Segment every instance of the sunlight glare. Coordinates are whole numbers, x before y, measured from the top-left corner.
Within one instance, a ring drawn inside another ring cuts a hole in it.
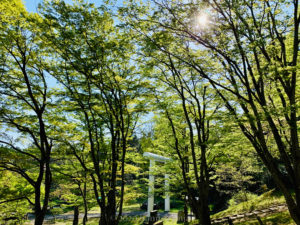
[[[204,27],[208,25],[208,18],[207,14],[200,14],[197,19],[198,24],[202,27]]]

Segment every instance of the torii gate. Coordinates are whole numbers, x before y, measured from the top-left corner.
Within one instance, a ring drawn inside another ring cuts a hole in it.
[[[171,159],[163,156],[148,152],[145,152],[143,155],[144,157],[149,158],[150,162],[149,171],[149,180],[148,197],[147,212],[147,216],[150,217],[150,212],[153,211],[154,203],[154,183],[153,166],[155,165],[155,161],[161,162],[165,163],[165,162],[170,160]],[[170,211],[170,196],[168,192],[169,192],[169,175],[167,174],[165,174],[165,211]]]

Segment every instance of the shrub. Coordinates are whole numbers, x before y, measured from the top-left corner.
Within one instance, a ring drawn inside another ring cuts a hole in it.
[[[253,199],[257,197],[258,196],[254,194],[249,192],[244,191],[240,191],[238,192],[232,196],[232,197],[229,201],[229,203],[228,201],[230,207],[237,205],[240,203],[248,201]]]

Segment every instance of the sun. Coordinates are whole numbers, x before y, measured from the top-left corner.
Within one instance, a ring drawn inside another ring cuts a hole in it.
[[[197,20],[198,25],[202,27],[206,27],[207,26],[209,21],[208,22],[208,18],[207,14],[201,13],[203,14],[198,15]]]

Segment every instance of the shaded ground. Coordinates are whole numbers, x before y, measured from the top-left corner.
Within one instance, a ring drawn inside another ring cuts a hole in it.
[[[257,224],[256,214],[265,222],[269,224],[275,224],[274,221],[282,221],[278,224],[293,224],[286,207],[284,199],[281,195],[277,193],[272,190],[254,198],[249,200],[230,207],[227,209],[211,216],[212,222],[215,224],[220,224],[227,223],[228,217],[236,224]],[[136,224],[140,225],[142,220],[146,218],[146,212],[139,210],[139,203],[134,205],[126,206],[124,209],[122,220],[122,225],[136,225]],[[55,224],[67,224],[73,220],[73,216],[72,212],[67,213],[59,215],[47,215],[45,223],[53,223],[55,220]],[[164,212],[159,212],[159,217],[163,219],[165,224],[175,224],[177,219],[177,211],[182,209],[175,209],[168,213]],[[99,208],[93,208],[88,214],[89,220],[97,221],[100,216]],[[34,217],[32,214],[29,218],[32,223],[34,218]],[[79,218],[83,218],[83,213],[79,214]],[[189,216],[189,222],[191,219]]]
[[[71,220],[75,217],[74,216],[73,214],[63,214],[61,215],[46,215],[45,220]],[[146,216],[146,212],[142,211],[136,211],[132,212],[127,212],[123,213],[123,216],[124,218],[129,217],[144,217]],[[159,212],[159,217],[162,218],[167,218],[176,219],[177,217],[177,213]],[[88,213],[88,218],[98,218],[100,217],[100,213]],[[29,215],[28,218],[30,220],[34,220],[34,215]],[[83,218],[84,214],[80,212],[79,217],[79,218]]]

